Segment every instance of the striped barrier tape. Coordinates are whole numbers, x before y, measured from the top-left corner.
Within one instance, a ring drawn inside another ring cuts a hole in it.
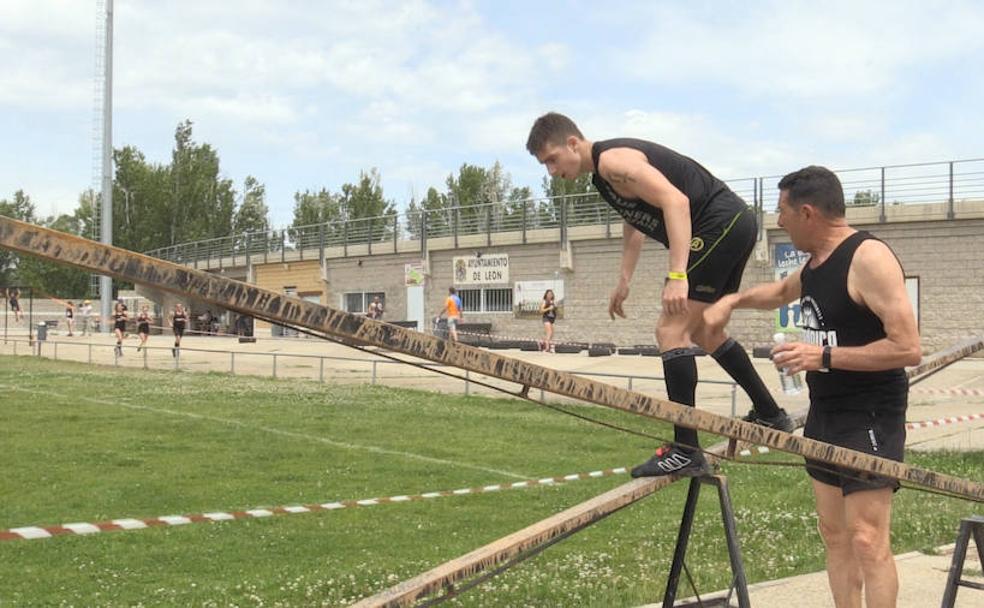
[[[103,532],[123,530],[136,530],[157,527],[177,526],[195,523],[265,518],[277,515],[297,514],[394,503],[422,501],[436,498],[488,493],[506,490],[545,486],[592,478],[601,478],[628,473],[626,467],[620,467],[556,477],[551,477],[447,491],[439,491],[413,495],[404,495],[291,506],[253,509],[242,511],[218,512],[139,519],[127,518],[94,523],[70,523],[47,527],[31,526],[0,530],[0,541],[45,539],[63,535],[88,535]]]
[[[922,428],[936,427],[951,424],[976,420],[984,420],[984,413],[979,414],[973,414],[942,418],[934,420],[906,423],[906,430],[912,430]]]

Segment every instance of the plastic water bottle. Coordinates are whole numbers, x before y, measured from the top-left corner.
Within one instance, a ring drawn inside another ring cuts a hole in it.
[[[802,389],[802,381],[801,374],[797,373],[792,375],[788,374],[788,368],[781,368],[779,371],[780,381],[783,392],[788,395],[796,395],[800,393]],[[786,335],[780,332],[773,335],[773,340],[776,345],[782,344],[786,342]]]

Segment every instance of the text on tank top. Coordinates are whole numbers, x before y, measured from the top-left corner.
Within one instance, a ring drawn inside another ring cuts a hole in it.
[[[642,151],[651,165],[662,173],[670,183],[689,198],[691,223],[696,224],[710,201],[723,192],[730,192],[729,188],[699,163],[664,146],[648,141],[630,138],[616,138],[592,143],[592,157],[596,170],[591,179],[601,195],[626,222],[641,232],[669,247],[662,210],[639,198],[627,199],[618,194],[615,189],[598,171],[600,155],[607,150],[614,148],[629,148]],[[735,211],[741,210],[736,206]]]
[[[886,337],[883,322],[871,310],[853,300],[848,291],[848,272],[857,249],[866,240],[879,240],[867,232],[857,231],[841,242],[824,262],[814,268],[807,262],[801,273],[800,325],[803,331],[802,341],[815,345],[836,347],[863,346]],[[809,371],[807,377],[811,400],[836,400],[835,409],[890,409],[900,401],[903,405],[908,383],[903,368],[871,372],[833,369],[828,371]]]

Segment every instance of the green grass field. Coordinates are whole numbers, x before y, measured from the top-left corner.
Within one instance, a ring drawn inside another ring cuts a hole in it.
[[[333,386],[222,375],[134,371],[28,358],[0,357],[0,529],[294,505],[448,490],[634,464],[648,457],[652,442],[570,418],[525,402],[372,387]],[[149,606],[343,606],[628,481],[624,475],[554,486],[308,514],[0,543],[0,605]],[[450,603],[464,606],[632,606],[661,599],[686,490],[680,483],[578,534]],[[722,471],[729,476],[748,575],[755,582],[823,568],[809,484],[801,468],[726,464]],[[897,496],[893,546],[896,553],[953,542],[959,518],[973,513],[973,504],[905,489]],[[726,587],[731,575],[715,495],[704,491],[687,562],[703,593]],[[981,477],[984,453],[912,454],[912,463],[962,477]],[[669,427],[623,413],[585,406],[577,410],[609,421],[669,437]],[[795,461],[790,456],[772,455],[769,460]]]

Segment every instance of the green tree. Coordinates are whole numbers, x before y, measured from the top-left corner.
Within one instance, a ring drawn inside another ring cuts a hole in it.
[[[235,208],[235,191],[231,180],[221,177],[219,156],[209,144],[197,144],[192,137],[192,122],[187,120],[178,125],[175,132],[175,142],[170,170],[169,240],[170,244],[231,235]]]
[[[271,227],[268,216],[269,210],[265,201],[265,185],[261,183],[253,176],[247,176],[244,181],[241,201],[236,210],[233,223],[234,234],[238,236],[248,232],[265,232]]]
[[[547,176],[543,178],[542,186],[546,200],[541,201],[537,208],[537,224],[545,226],[554,226],[558,224],[561,218],[561,206],[567,203],[569,211],[575,211],[574,215],[575,223],[603,223],[608,216],[609,206],[597,195],[597,191],[591,180],[591,174],[585,173],[572,180]]]
[[[90,274],[72,267],[47,261],[31,256],[22,256],[18,262],[17,279],[21,284],[30,285],[35,291],[35,297],[81,298],[88,294],[90,286]],[[60,231],[78,235],[80,231],[80,224],[75,215],[63,214],[47,218],[39,222],[41,225]]]
[[[391,238],[396,212],[395,203],[385,198],[381,184],[381,178],[377,169],[373,168],[367,173],[361,171],[357,184],[343,184],[338,201],[342,215],[346,220],[353,223],[350,227],[361,238],[364,234],[375,240]],[[381,218],[370,221],[366,218]],[[371,222],[371,235],[368,234]]]
[[[449,234],[453,220],[451,207],[448,195],[440,192],[436,188],[430,187],[422,201],[411,200],[407,209],[406,216],[407,220],[406,229],[412,238],[419,239],[421,235],[422,224],[426,221],[428,237],[443,236]]]
[[[21,190],[17,190],[14,194],[12,199],[0,199],[0,215],[19,220],[32,223],[36,223],[35,208],[29,197]],[[17,271],[19,259],[15,253],[5,249],[0,249],[0,285],[12,285],[18,282]]]
[[[848,202],[848,206],[875,206],[881,201],[880,194],[869,189],[870,190],[856,191],[854,195],[853,200]]]

